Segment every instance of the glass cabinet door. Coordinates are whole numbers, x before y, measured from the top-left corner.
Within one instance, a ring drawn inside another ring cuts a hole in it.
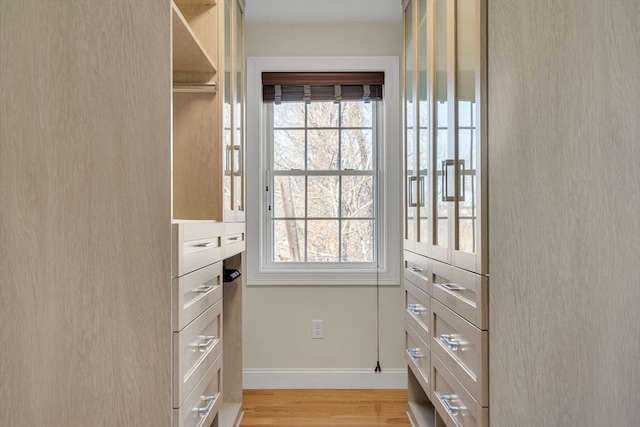
[[[244,221],[244,112],[244,41],[243,37],[244,17],[244,13],[239,1],[236,1],[234,21],[235,37],[234,42],[234,59],[233,63],[234,75],[234,98],[233,121],[234,130],[233,143],[233,161],[232,165],[233,175],[233,197],[232,210],[236,211],[236,221]]]
[[[429,50],[427,34],[428,23],[427,0],[418,0],[417,50],[417,67],[418,72],[417,85],[417,122],[418,126],[417,139],[417,209],[418,213],[417,228],[417,244],[416,251],[424,255],[430,255],[429,246],[429,238],[431,234],[429,229],[431,204],[429,198],[428,174],[430,170],[429,163],[430,158],[429,147],[430,137],[429,133],[430,127],[429,88],[430,75],[429,70]]]
[[[483,98],[480,92],[481,62],[480,50],[484,41],[480,26],[481,0],[457,0],[455,11],[455,38],[456,42],[455,93],[456,132],[455,163],[456,189],[454,205],[455,231],[455,240],[452,264],[473,271],[484,272],[480,262],[481,225],[480,204],[480,166],[482,158],[481,153],[481,127],[479,121],[481,109],[478,100]]]
[[[414,37],[415,23],[415,1],[408,1],[404,13],[404,51],[405,55],[404,68],[404,125],[405,163],[404,167],[405,173],[405,237],[405,249],[414,250],[417,238],[417,227],[416,223],[417,209],[419,203],[418,180],[416,168],[416,147],[415,116],[416,112],[415,103],[415,41]]]
[[[452,0],[434,0],[435,5],[434,36],[433,44],[434,48],[433,96],[432,107],[433,111],[432,168],[434,172],[432,180],[432,197],[434,209],[433,215],[432,256],[437,260],[449,262],[450,228],[450,206],[453,177],[448,175],[450,169],[450,108],[449,104],[450,98],[448,79],[449,55],[447,40],[449,27],[449,14],[448,7]]]
[[[223,207],[225,220],[229,219],[232,203],[233,148],[232,139],[232,103],[231,99],[232,91],[232,83],[231,78],[232,74],[231,51],[232,44],[231,35],[231,0],[224,0],[224,62],[223,91],[223,110],[222,114],[223,140],[224,149],[223,158],[224,166],[223,189]]]

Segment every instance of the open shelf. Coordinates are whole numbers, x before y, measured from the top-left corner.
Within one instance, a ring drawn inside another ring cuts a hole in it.
[[[431,427],[435,425],[435,409],[431,402],[408,402],[408,415],[411,423],[416,426],[425,427]]]
[[[216,66],[206,51],[175,3],[172,1],[172,25],[173,31],[172,35],[173,41],[173,72],[193,72],[216,73]]]
[[[185,83],[173,83],[173,93],[210,93],[214,94],[217,93],[217,86],[215,83],[209,84]]]

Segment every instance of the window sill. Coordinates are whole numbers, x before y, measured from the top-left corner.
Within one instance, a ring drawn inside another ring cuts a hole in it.
[[[253,272],[249,272],[246,282],[248,286],[374,286],[377,284],[385,286],[400,286],[400,279],[387,271],[381,271],[377,274],[375,270],[343,271],[306,271],[284,270],[270,270],[272,271]]]

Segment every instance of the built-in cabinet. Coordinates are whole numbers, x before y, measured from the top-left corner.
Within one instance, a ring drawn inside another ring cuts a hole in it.
[[[488,252],[486,185],[486,2],[482,0],[404,0],[403,102],[404,142],[404,254],[405,336],[409,391],[408,416],[414,426],[446,425],[451,426],[488,426]]]
[[[1,121],[0,192],[3,219],[0,229],[3,273],[0,346],[3,350],[0,425],[130,426],[215,427],[239,426],[242,415],[242,274],[226,275],[227,270],[242,270],[245,245],[244,210],[244,0],[159,0],[140,2],[0,2],[0,51],[12,58],[0,74],[2,117]]]

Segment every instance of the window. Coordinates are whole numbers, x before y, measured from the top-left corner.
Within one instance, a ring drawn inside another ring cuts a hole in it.
[[[303,102],[264,103],[264,113],[269,153],[267,193],[268,200],[266,241],[268,262],[280,264],[293,263],[338,263],[332,268],[339,268],[348,263],[375,268],[377,259],[376,243],[377,219],[376,213],[378,154],[376,137],[379,133],[376,115],[379,102],[352,101],[340,102],[323,101],[307,103]]]
[[[263,102],[262,73],[282,69],[287,61],[281,58],[249,58],[248,63],[247,238],[247,285],[298,285],[344,285],[399,284],[400,258],[400,191],[393,188],[400,183],[395,176],[399,171],[399,138],[392,133],[399,132],[397,68],[397,58],[368,59],[372,71],[385,71],[385,100],[381,102],[382,86],[371,90],[375,95],[368,99],[369,87],[359,86],[359,97],[343,85],[345,98],[336,102],[332,86],[330,92],[316,94],[304,100],[302,86],[299,97],[283,87],[264,91],[265,98],[274,97],[278,102]],[[317,71],[319,63],[325,71],[329,63],[336,63],[335,71],[349,71],[355,67],[361,71],[362,60],[324,59],[290,59],[293,72]]]

